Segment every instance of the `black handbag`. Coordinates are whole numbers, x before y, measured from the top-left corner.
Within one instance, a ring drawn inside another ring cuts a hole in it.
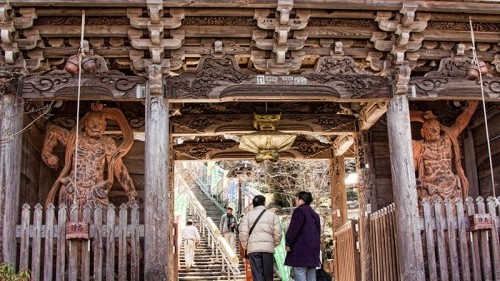
[[[323,265],[322,263],[320,268],[316,270],[316,281],[332,281],[332,279],[331,275],[324,270]]]

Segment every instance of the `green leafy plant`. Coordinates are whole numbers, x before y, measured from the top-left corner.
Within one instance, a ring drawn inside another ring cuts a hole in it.
[[[20,271],[16,273],[15,270],[14,266],[12,264],[2,263],[0,265],[0,280],[4,281],[29,281],[30,279],[30,275],[29,271],[25,269],[21,269]]]

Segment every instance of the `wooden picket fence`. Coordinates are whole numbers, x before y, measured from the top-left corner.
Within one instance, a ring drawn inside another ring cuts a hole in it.
[[[55,205],[49,205],[45,212],[40,204],[35,205],[33,212],[28,204],[24,204],[22,208],[21,223],[16,229],[19,249],[19,268],[30,269],[33,281],[42,280],[46,281],[53,280],[59,281],[68,280],[140,280],[141,263],[142,253],[140,242],[144,235],[144,225],[139,224],[139,212],[137,204],[129,208],[125,204],[121,205],[117,217],[115,212],[115,208],[111,203],[105,211],[99,207],[93,209],[87,205],[81,213],[83,220],[79,220],[79,211],[76,205],[71,206],[69,212],[64,204],[60,205],[56,214]],[[79,228],[84,229],[88,226],[88,231],[83,235],[71,232],[71,229]]]
[[[438,200],[432,201],[424,200],[422,209],[423,215],[420,219],[419,225],[421,232],[426,280],[455,281],[481,281],[500,280],[500,211],[499,198],[490,197],[485,201],[481,196],[476,199],[467,198],[465,205],[462,199],[450,200]],[[370,215],[370,232],[372,276],[372,281],[384,281],[399,280],[398,248],[396,243],[397,231],[395,227],[396,209],[392,204]],[[352,260],[359,257],[359,250],[352,246],[357,236],[353,227],[354,222],[348,222],[335,233],[335,252],[336,280],[356,280],[357,272],[352,272],[352,265],[359,265],[359,260]]]
[[[500,280],[500,260],[499,223],[500,207],[496,203],[500,198],[488,197],[486,204],[482,196],[475,199],[467,198],[465,203],[459,198],[455,200],[439,200],[432,202],[424,201],[423,211],[424,215],[421,225],[423,233],[423,244],[426,273],[428,280]]]
[[[350,220],[339,228],[335,233],[334,259],[335,273],[335,280],[350,281],[355,281],[360,280],[359,251],[357,248],[357,232],[356,228],[357,222],[356,220]]]

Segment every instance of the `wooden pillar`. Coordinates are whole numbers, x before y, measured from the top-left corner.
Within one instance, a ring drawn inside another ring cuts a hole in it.
[[[398,259],[400,263],[400,273],[399,280],[412,281],[421,281],[425,280],[421,235],[419,229],[419,221],[417,199],[416,182],[413,161],[413,155],[408,101],[406,95],[395,95],[389,102],[387,114],[388,132],[390,151],[390,159],[394,199],[396,211],[396,228],[397,234],[396,238]]]
[[[20,176],[21,163],[22,135],[20,132],[22,128],[23,105],[21,99],[13,92],[8,92],[0,93],[0,229],[0,234],[2,237],[0,240],[1,251],[0,252],[0,262],[16,264],[16,233],[15,231],[18,218],[19,204]]]
[[[158,85],[151,85],[146,98],[146,119],[145,164],[145,255],[144,280],[174,280],[168,273],[168,265],[172,263],[169,259],[171,254],[170,227],[173,215],[169,213],[171,209],[169,205],[173,203],[173,198],[170,198],[169,161],[169,128],[168,103],[161,93],[161,83],[159,88]],[[153,69],[152,73],[157,73],[160,71]]]
[[[171,242],[169,252],[169,259],[168,276],[171,277],[170,280],[178,280],[179,262],[179,258],[180,244],[176,242],[181,233],[177,233],[180,229],[177,219],[175,216],[175,185],[174,181],[175,171],[174,152],[173,147],[173,139],[171,135],[169,129],[169,146],[168,144],[169,152],[169,183],[169,198],[170,202],[169,206],[169,217],[173,218],[169,223],[169,229],[173,230],[170,236]]]
[[[376,190],[375,184],[376,178],[374,171],[372,144],[369,132],[361,132],[357,134],[356,143],[356,167],[358,174],[358,186],[359,218],[359,231],[360,241],[359,245],[360,249],[361,280],[366,281],[372,281],[371,258],[371,254],[369,216],[370,213],[376,211],[378,208]]]
[[[333,231],[335,231],[347,221],[347,198],[345,182],[345,164],[343,156],[335,156],[330,160],[331,180],[331,191],[332,213],[332,221]]]
[[[476,160],[474,139],[472,130],[470,128],[466,128],[463,140],[465,166],[465,170],[466,174],[469,184],[468,196],[469,196],[475,199],[480,195],[478,184],[478,180],[477,165]]]

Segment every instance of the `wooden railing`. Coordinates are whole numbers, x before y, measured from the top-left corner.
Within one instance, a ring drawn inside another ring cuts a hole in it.
[[[360,280],[359,253],[357,246],[358,237],[356,227],[358,221],[350,220],[338,229],[335,233],[335,242],[334,246],[335,260],[335,281],[356,281]]]
[[[500,280],[500,209],[499,198],[490,197],[485,201],[481,196],[476,199],[468,198],[465,203],[460,199],[454,200],[437,200],[432,202],[424,200],[419,226],[422,236],[423,257],[425,269],[426,280]],[[398,262],[397,231],[395,227],[396,210],[393,204],[368,216],[370,221],[371,265],[373,281],[380,281],[400,280],[400,270]],[[359,280],[359,274],[353,267],[359,265],[358,250],[355,246],[357,234],[354,226],[356,221],[350,221],[341,227],[335,234],[335,280]]]
[[[93,209],[86,205],[81,213],[83,218],[79,221],[79,211],[76,205],[71,206],[69,213],[65,204],[60,205],[56,213],[55,206],[49,205],[44,214],[41,204],[37,204],[32,212],[31,208],[28,204],[24,204],[22,209],[21,224],[17,226],[16,233],[19,243],[19,268],[30,269],[32,281],[42,280],[46,281],[53,280],[59,281],[68,280],[140,280],[140,262],[143,255],[139,240],[144,236],[144,226],[139,224],[139,212],[137,204],[129,209],[125,204],[121,204],[118,217],[115,212],[115,208],[111,203],[105,211],[99,207]],[[75,228],[77,232],[70,231]]]

